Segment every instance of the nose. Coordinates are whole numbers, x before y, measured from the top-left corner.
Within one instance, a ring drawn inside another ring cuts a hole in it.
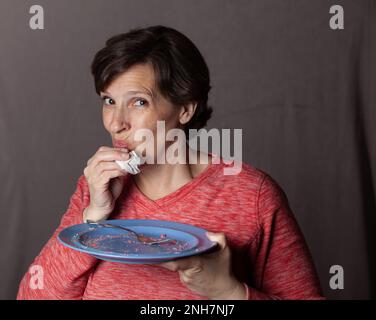
[[[113,134],[115,134],[119,133],[123,131],[128,131],[131,127],[129,121],[129,117],[126,111],[126,108],[118,107],[113,111],[113,115],[110,126],[110,129]]]

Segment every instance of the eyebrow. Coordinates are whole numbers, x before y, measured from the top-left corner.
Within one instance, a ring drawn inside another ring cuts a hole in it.
[[[126,93],[129,94],[127,93],[136,94],[145,94],[151,97],[152,98],[156,97],[155,96],[155,94],[151,89],[151,92],[150,93],[146,91],[131,90]],[[111,94],[107,92],[102,92],[100,93],[101,97],[103,93],[103,95],[107,95],[111,96]]]

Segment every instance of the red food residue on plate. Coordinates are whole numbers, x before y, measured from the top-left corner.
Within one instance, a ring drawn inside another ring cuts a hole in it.
[[[97,237],[81,237],[80,243],[88,247],[102,251],[115,253],[126,254],[169,254],[167,253],[177,254],[183,251],[191,248],[190,244],[186,242],[173,239],[175,241],[151,245],[149,244],[144,244],[126,234],[109,234],[105,235],[101,235]],[[154,238],[155,240],[167,238],[167,234],[162,234],[158,238]]]

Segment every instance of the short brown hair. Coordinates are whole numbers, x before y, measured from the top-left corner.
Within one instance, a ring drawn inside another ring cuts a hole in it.
[[[186,135],[189,129],[199,129],[205,126],[213,111],[207,104],[209,92],[211,88],[209,70],[203,57],[193,42],[184,35],[176,30],[168,27],[158,25],[145,28],[137,28],[125,33],[114,36],[107,40],[104,48],[97,52],[91,65],[91,71],[94,77],[96,91],[98,94],[106,89],[109,84],[118,76],[135,64],[151,63],[155,73],[157,86],[162,95],[174,104],[183,105],[190,103],[197,103],[196,111],[192,118],[185,126]]]

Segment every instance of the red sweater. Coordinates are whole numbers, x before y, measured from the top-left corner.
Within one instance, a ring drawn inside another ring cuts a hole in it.
[[[273,179],[262,171],[244,163],[241,173],[237,175],[224,175],[223,170],[227,165],[222,162],[218,164],[211,164],[203,172],[188,183],[172,193],[155,201],[150,200],[137,188],[132,178],[128,179],[111,218],[116,219],[151,219],[168,220],[196,225],[213,232],[224,232],[232,252],[233,271],[239,281],[247,285],[249,299],[322,299],[321,290],[311,257],[302,234],[291,211],[285,194]],[[35,268],[30,268],[21,281],[17,298],[22,299],[197,299],[207,299],[192,292],[180,282],[178,273],[152,265],[132,265],[102,261],[91,256],[65,247],[57,240],[57,235],[63,228],[76,224],[82,223],[82,211],[89,205],[90,195],[86,178],[82,175],[78,181],[76,191],[71,197],[68,209],[62,218],[60,225],[32,264],[43,267],[43,288],[36,288],[30,285]]]

